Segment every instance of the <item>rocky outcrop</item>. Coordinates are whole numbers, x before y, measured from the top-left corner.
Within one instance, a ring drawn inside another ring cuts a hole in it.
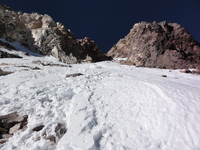
[[[107,58],[101,53],[101,52],[93,41],[87,38],[80,40],[75,39],[73,34],[68,30],[60,23],[54,22],[52,18],[48,15],[43,15],[36,13],[31,13],[31,14],[19,12],[15,12],[11,9],[7,7],[0,4],[0,37],[10,42],[17,42],[35,52],[45,55],[51,55],[59,59],[60,61],[70,63],[76,63],[83,60],[87,60],[89,55],[91,62],[101,61]]]
[[[22,130],[26,130],[28,121],[27,123],[28,116],[26,115],[22,116],[18,115],[15,111],[14,113],[11,113],[6,115],[0,116],[0,144],[4,143],[6,142],[8,138],[12,137],[15,132],[21,129]]]
[[[23,58],[18,55],[16,54],[11,54],[7,52],[3,51],[0,50],[0,58]]]
[[[200,44],[189,34],[185,28],[176,23],[168,23],[165,21],[158,23],[154,22],[152,23],[142,22],[135,24],[128,35],[123,39],[119,40],[119,42],[111,48],[111,49],[107,54],[108,56],[122,58],[128,58],[122,63],[132,65],[148,67],[171,68],[171,69],[194,68],[200,68]]]
[[[26,115],[22,116],[17,114],[17,112],[14,112],[12,113],[0,116],[0,144],[2,144],[8,141],[9,138],[13,137],[14,134],[19,130],[25,131],[28,127],[28,115]],[[37,140],[39,140],[43,138],[46,140],[48,140],[53,144],[57,143],[62,136],[67,132],[67,130],[64,125],[60,123],[56,123],[56,126],[52,127],[53,131],[52,129],[51,134],[47,134],[44,128],[46,127],[43,125],[39,125],[33,128],[32,131],[32,132],[39,132],[39,131],[44,130],[41,137],[39,136]],[[30,132],[31,132],[31,131],[29,128]]]
[[[80,54],[81,58],[81,60],[84,60],[85,58],[85,61],[92,61],[93,59],[97,61],[105,60],[109,60],[111,58],[104,56],[106,55],[102,55],[102,53],[99,49],[97,45],[96,45],[94,41],[87,37],[83,38],[85,39],[79,39],[78,41],[82,48],[81,51],[77,52]]]

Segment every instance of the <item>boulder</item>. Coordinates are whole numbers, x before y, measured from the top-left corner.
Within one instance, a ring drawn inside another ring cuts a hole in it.
[[[21,129],[25,129],[27,125],[27,121],[28,117],[27,115],[22,116],[18,115],[15,111],[14,113],[12,113],[5,115],[0,116],[0,140],[4,142],[0,142],[0,144],[2,144],[7,141],[8,140],[4,140],[7,139],[13,136],[13,134],[17,131]]]
[[[75,77],[83,75],[84,74],[78,73],[73,73],[75,74],[70,74],[66,75],[66,78],[73,77]]]
[[[2,138],[7,139],[8,139],[14,135],[8,134],[4,134],[3,133]]]
[[[39,125],[41,126],[38,126],[34,128],[33,127],[33,131],[37,131],[37,132],[43,129],[44,127],[44,125]]]
[[[12,134],[20,129],[21,125],[21,123],[18,123],[16,124],[12,127],[9,129],[9,134]]]

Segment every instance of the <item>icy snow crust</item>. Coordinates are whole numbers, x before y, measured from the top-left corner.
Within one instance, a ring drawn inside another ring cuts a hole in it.
[[[0,115],[2,115],[17,111],[20,114],[26,114],[29,116],[28,121],[28,129],[25,131],[17,131],[9,141],[0,145],[0,149],[5,150],[104,150],[196,150],[200,149],[200,76],[196,75],[180,73],[179,70],[167,70],[143,68],[139,68],[132,66],[125,66],[118,63],[110,62],[103,62],[91,64],[76,64],[71,67],[43,66],[33,63],[33,61],[39,60],[44,63],[62,64],[52,57],[42,57],[26,56],[19,52],[23,59],[0,59],[1,69],[5,71],[11,71],[15,73],[5,76],[0,76]],[[44,133],[51,135],[55,135],[54,130],[57,123],[62,123],[68,131],[59,140],[57,137],[57,143],[53,144],[43,138]],[[32,129],[39,125],[46,125],[40,132],[33,132]],[[82,76],[65,78],[67,74],[82,73]],[[38,67],[42,70],[32,70],[33,67]],[[161,76],[167,74],[167,79]],[[23,68],[27,66],[30,68]]]

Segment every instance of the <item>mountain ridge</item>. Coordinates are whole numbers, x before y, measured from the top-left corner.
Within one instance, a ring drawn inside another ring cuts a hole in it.
[[[97,62],[111,59],[111,57],[128,58],[121,63],[125,64],[146,67],[160,68],[177,69],[186,69],[191,68],[200,69],[200,45],[184,27],[176,23],[169,23],[165,21],[157,23],[157,22],[150,23],[143,21],[134,25],[129,34],[122,39],[110,49],[106,56],[102,53],[94,41],[87,37],[80,39],[76,39],[71,31],[65,28],[63,24],[56,22],[47,14],[42,15],[38,13],[29,13],[15,12],[9,7],[0,4],[0,38],[7,40],[7,43],[0,43],[2,46],[6,46],[10,42],[18,42],[32,51],[37,52],[43,55],[51,55],[57,58],[59,61],[67,63],[92,62]]]
[[[125,36],[125,38],[119,40],[118,43],[113,46],[107,54],[107,55],[112,57],[127,58],[123,63],[133,65],[146,67],[175,69],[192,68],[200,68],[200,45],[185,28],[180,25],[176,23],[169,23],[165,21],[158,23],[154,22],[152,23],[144,22],[144,21],[134,25],[132,29],[130,30],[129,34]]]
[[[38,13],[29,13],[15,12],[10,8],[6,6],[0,4],[0,37],[10,42],[17,42],[35,52],[45,55],[51,55],[57,58],[61,61],[67,63],[76,63],[82,61],[88,61],[95,62],[103,60],[107,58],[99,49],[95,42],[88,38],[85,38],[81,40],[76,39],[73,34],[60,23],[52,21],[54,20],[50,16],[46,14],[42,15]],[[87,46],[87,51],[86,49]]]

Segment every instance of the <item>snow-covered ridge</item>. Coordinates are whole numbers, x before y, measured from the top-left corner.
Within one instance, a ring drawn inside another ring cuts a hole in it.
[[[126,66],[113,62],[104,62],[89,64],[78,64],[69,66],[59,62],[53,57],[46,56],[42,57],[27,56],[20,52],[15,52],[24,58],[12,58],[0,59],[0,68],[5,71],[15,72],[6,76],[0,76],[0,115],[2,115],[17,111],[19,114],[28,115],[28,128],[24,131],[18,131],[4,144],[0,144],[0,149],[31,150],[94,150],[131,150],[135,149],[142,150],[195,150],[200,149],[200,113],[199,109],[200,105],[200,76],[198,75],[180,73],[180,70],[169,70],[142,68],[131,66]],[[55,145],[44,138],[44,134],[57,136],[54,130],[58,123],[61,123],[67,131],[61,138],[57,137]],[[40,125],[45,125],[41,131],[33,132],[32,129]],[[68,74],[81,73],[81,76],[65,78]],[[41,65],[43,64],[61,64],[60,65]],[[166,74],[166,78],[161,76]],[[33,70],[36,67],[40,69]]]

